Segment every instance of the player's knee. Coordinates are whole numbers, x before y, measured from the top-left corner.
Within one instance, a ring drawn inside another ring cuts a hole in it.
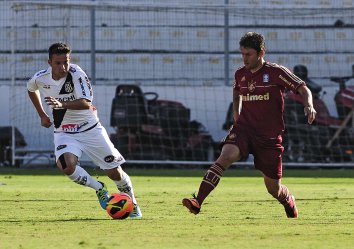
[[[70,175],[74,172],[76,164],[76,162],[67,157],[63,154],[58,158],[57,163],[57,165],[60,170],[66,175]]]
[[[219,158],[231,164],[236,161],[240,160],[241,159],[241,155],[239,147],[232,144],[227,144],[223,146],[221,153]]]
[[[238,151],[233,151],[235,152],[222,152],[217,160],[220,164],[227,167],[233,163],[239,160],[240,160],[240,155]]]
[[[119,168],[110,169],[106,170],[106,173],[108,177],[112,180],[116,181],[120,181],[122,179],[123,169],[122,171],[121,167],[117,167]]]

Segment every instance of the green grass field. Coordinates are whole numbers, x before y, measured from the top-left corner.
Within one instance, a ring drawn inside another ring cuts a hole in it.
[[[133,181],[136,194],[144,215],[142,220],[111,220],[98,204],[94,191],[71,182],[55,169],[42,170],[34,169],[18,169],[0,168],[0,249],[14,248],[21,249],[34,248],[95,248],[99,249],[118,248],[252,248],[321,248],[354,248],[354,170],[285,170],[283,182],[290,188],[296,197],[300,217],[296,219],[287,219],[283,207],[274,200],[266,191],[259,173],[254,170],[229,170],[222,179],[217,189],[207,198],[200,214],[196,216],[189,213],[181,204],[181,199],[188,196],[197,189],[205,170],[150,170],[126,169]],[[110,192],[117,192],[113,182],[94,169],[93,174],[99,174],[99,179],[107,183]]]

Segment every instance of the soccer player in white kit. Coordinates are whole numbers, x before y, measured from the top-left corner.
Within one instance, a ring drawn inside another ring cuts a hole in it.
[[[40,118],[42,126],[49,128],[54,122],[54,138],[56,162],[59,169],[75,183],[93,188],[96,192],[100,204],[103,209],[106,208],[109,197],[106,185],[102,182],[95,179],[83,168],[79,166],[79,160],[83,152],[87,154],[95,164],[105,171],[108,177],[113,180],[120,192],[124,192],[131,196],[134,204],[134,209],[130,216],[132,218],[141,218],[142,214],[135,198],[132,183],[129,176],[125,173],[121,167],[125,160],[110,140],[105,128],[101,125],[97,116],[96,108],[92,105],[93,95],[91,84],[85,72],[77,65],[70,63],[71,48],[66,44],[61,42],[52,44],[49,49],[48,69],[37,72],[28,82],[27,87],[29,96]],[[53,122],[42,106],[41,95],[43,95],[46,103],[52,108]]]

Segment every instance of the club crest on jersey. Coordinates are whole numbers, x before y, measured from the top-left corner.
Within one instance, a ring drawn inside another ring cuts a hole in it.
[[[248,89],[251,93],[252,92],[256,89],[256,82],[252,80],[248,82]]]
[[[263,83],[269,83],[269,74],[264,74],[263,77]]]
[[[74,90],[74,85],[72,81],[72,77],[70,73],[69,73],[66,78],[65,82],[62,87],[59,94],[68,94],[73,92]]]
[[[64,85],[65,90],[68,94],[69,93],[73,92],[73,87],[71,83],[72,82],[66,82]]]

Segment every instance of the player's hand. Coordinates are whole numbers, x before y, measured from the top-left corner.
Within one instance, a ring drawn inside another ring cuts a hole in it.
[[[46,128],[49,128],[52,124],[52,123],[49,117],[48,116],[44,116],[42,117],[41,118],[41,125]]]
[[[314,110],[313,106],[306,106],[305,108],[304,106],[304,111],[305,117],[306,115],[308,119],[308,123],[311,124],[312,124],[312,123],[315,119],[315,117],[317,113],[315,109]]]
[[[59,101],[53,97],[51,96],[46,97],[44,98],[46,103],[53,108],[62,108],[63,106],[63,104]]]

